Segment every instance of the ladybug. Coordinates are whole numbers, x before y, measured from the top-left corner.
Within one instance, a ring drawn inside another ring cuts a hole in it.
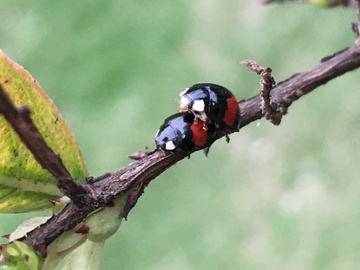
[[[240,114],[238,104],[236,99],[230,91],[224,87],[216,84],[206,83],[199,83],[201,84],[196,84],[186,89],[180,93],[179,102],[179,111],[192,111],[195,115],[195,117],[205,122],[214,124],[217,129],[224,132],[226,135],[230,133],[239,131],[240,125]]]
[[[200,119],[197,119],[192,112],[179,112],[166,118],[163,124],[158,131],[155,136],[155,141],[157,148],[160,148],[164,150],[178,151],[185,150],[198,150],[202,149],[209,148],[212,143],[216,140],[216,130],[215,126],[211,124],[207,124]]]

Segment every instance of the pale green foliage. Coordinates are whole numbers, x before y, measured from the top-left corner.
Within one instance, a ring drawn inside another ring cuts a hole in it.
[[[21,242],[16,241],[6,246],[2,253],[7,262],[0,262],[0,269],[19,270],[37,270],[41,269],[42,259],[38,257],[37,253],[27,245]]]

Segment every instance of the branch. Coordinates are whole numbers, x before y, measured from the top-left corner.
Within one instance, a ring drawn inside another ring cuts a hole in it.
[[[315,5],[319,5],[323,7],[331,7],[342,6],[350,8],[356,8],[356,1],[358,0],[329,0],[323,3],[322,2],[318,3],[309,0],[299,1],[301,0],[296,1],[292,0],[259,0],[260,3],[264,5],[274,3],[294,2],[299,3],[303,3]]]
[[[123,193],[128,192],[130,196],[125,208],[126,215],[136,203],[137,199],[142,193],[144,189],[152,180],[177,162],[191,154],[184,152],[165,152],[161,150],[157,150],[140,160],[136,161],[113,173],[108,173],[93,179],[88,183],[91,193],[87,201],[93,204],[87,204],[80,208],[71,203],[61,212],[56,216],[52,217],[49,221],[33,231],[29,233],[23,241],[31,246],[43,256],[46,256],[46,247],[62,233],[73,228],[89,214],[96,209],[111,204],[114,198]],[[288,107],[296,100],[320,86],[337,77],[345,73],[360,67],[360,48],[355,45],[329,58],[307,72],[300,73],[277,85],[271,92],[271,99],[281,106],[278,108],[282,114],[286,113]],[[249,99],[240,101],[239,105],[241,113],[241,128],[252,122],[262,118],[263,114],[261,106],[262,102],[262,98],[258,95]]]
[[[26,243],[31,246],[36,250],[44,257],[46,256],[46,247],[64,232],[73,228],[85,218],[89,214],[95,210],[102,207],[111,205],[112,201],[121,194],[127,192],[130,194],[124,210],[125,219],[132,207],[136,204],[137,200],[142,193],[145,187],[156,177],[180,160],[188,156],[190,153],[182,152],[165,152],[161,150],[157,150],[144,158],[134,162],[117,171],[111,173],[107,173],[91,180],[88,185],[92,191],[91,197],[88,201],[93,201],[81,207],[77,207],[72,201],[58,214],[36,229],[28,233],[26,238],[21,239]]]
[[[252,71],[261,76],[260,85],[260,95],[262,99],[261,108],[262,112],[266,119],[271,121],[274,125],[280,125],[283,114],[277,110],[277,103],[272,100],[270,93],[276,83],[274,79],[271,75],[272,71],[271,68],[265,68],[259,65],[255,62],[251,60],[244,60],[240,62],[243,63],[248,68]]]
[[[30,110],[25,106],[17,108],[14,105],[8,97],[2,85],[0,83],[0,114],[3,114],[5,118],[9,123],[18,135],[27,148],[29,149],[38,163],[51,174],[56,181],[58,188],[66,195],[71,198],[79,198],[79,194],[86,193],[85,188],[79,181],[74,181],[68,171],[63,164],[60,156],[54,153],[52,149],[48,146],[30,117]]]
[[[292,76],[288,79],[276,85],[271,92],[271,100],[278,104],[278,109],[282,114],[286,114],[289,106],[295,101],[320,86],[335,78],[353,70],[360,66],[360,45],[356,44],[331,56],[324,58],[321,63],[308,71],[296,74]],[[240,101],[241,115],[241,127],[245,126],[253,121],[260,119],[263,115],[261,108],[261,96],[255,96],[249,99]]]

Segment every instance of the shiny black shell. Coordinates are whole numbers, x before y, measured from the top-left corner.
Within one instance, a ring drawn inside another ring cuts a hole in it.
[[[179,99],[179,103],[180,111],[192,111],[197,117],[206,122],[214,124],[217,129],[224,131],[228,133],[239,131],[240,123],[240,114],[238,105],[236,99],[231,91],[220,85],[208,83],[200,83],[192,86],[181,93]],[[198,109],[196,104],[202,101],[204,104],[203,109]]]
[[[155,136],[155,142],[157,147],[166,150],[174,151],[189,150],[197,150],[206,148],[210,146],[216,139],[216,130],[213,124],[208,125],[204,122],[199,119],[196,119],[192,112],[179,112],[165,119],[164,123],[160,128]]]

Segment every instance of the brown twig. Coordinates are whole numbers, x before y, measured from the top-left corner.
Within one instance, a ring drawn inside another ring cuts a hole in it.
[[[26,237],[22,240],[31,246],[36,250],[44,257],[46,256],[46,248],[50,243],[64,232],[73,228],[85,218],[89,214],[97,209],[111,204],[114,199],[121,194],[127,192],[129,195],[124,211],[125,218],[127,214],[136,203],[143,191],[150,181],[180,160],[188,156],[190,153],[182,152],[177,152],[173,153],[159,150],[152,153],[143,159],[136,161],[113,173],[107,173],[91,180],[88,185],[92,192],[89,196],[88,200],[94,203],[88,203],[81,207],[76,206],[72,202],[57,215],[52,218],[38,228],[28,233]]]
[[[330,0],[327,6],[327,7],[331,8],[330,7],[342,6],[352,8],[356,8],[356,3],[354,3],[358,0]],[[276,3],[280,3],[291,2],[311,4],[313,3],[309,0],[302,1],[298,0],[299,1],[289,0],[259,0],[260,4],[267,5],[267,4]]]
[[[271,92],[271,99],[279,105],[284,115],[287,111],[288,107],[295,101],[309,92],[333,79],[357,68],[360,66],[360,47],[356,44],[335,54],[330,57],[328,57],[319,64],[308,71],[296,74],[284,81],[277,84]],[[241,109],[241,125],[242,127],[258,119],[262,118],[261,101],[261,96],[255,96],[249,99],[241,101],[239,105]]]
[[[2,85],[0,83],[0,114],[3,114],[5,118],[10,124],[25,145],[31,152],[38,163],[52,175],[56,182],[59,189],[66,195],[71,198],[80,198],[80,194],[87,193],[85,186],[80,183],[79,181],[73,180],[70,174],[63,164],[59,155],[55,154],[51,148],[46,143],[31,119],[28,107],[24,106],[17,108],[14,105],[10,100],[5,92]]]
[[[261,108],[262,112],[266,119],[271,121],[273,124],[278,125],[281,123],[282,115],[283,117],[284,111],[282,110],[278,110],[279,106],[271,98],[270,93],[276,83],[274,79],[271,75],[272,71],[269,67],[265,68],[259,65],[255,62],[251,60],[244,60],[240,62],[252,71],[261,76],[260,85],[260,95],[262,99],[261,104]]]

